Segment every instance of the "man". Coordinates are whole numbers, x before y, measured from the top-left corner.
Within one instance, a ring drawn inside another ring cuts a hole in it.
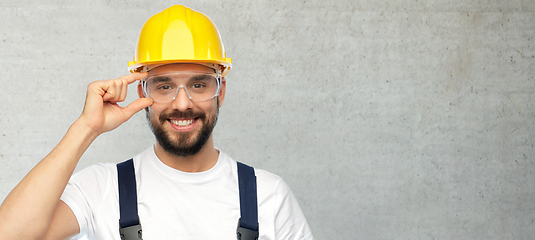
[[[225,77],[231,66],[231,59],[226,57],[219,34],[212,21],[203,14],[181,6],[173,6],[147,20],[141,31],[134,61],[129,63],[129,68],[133,73],[114,80],[92,82],[88,87],[84,109],[78,120],[73,123],[62,140],[11,192],[0,207],[0,239],[63,239],[86,236],[92,239],[120,239],[122,234],[128,235],[128,226],[123,226],[123,214],[138,213],[133,216],[139,221],[142,231],[134,230],[134,237],[149,239],[236,239],[236,227],[244,208],[242,201],[241,172],[236,168],[239,164],[214,146],[212,132],[217,120],[218,110],[224,101],[226,89]],[[282,179],[258,168],[255,172],[257,188],[256,196],[257,202],[259,239],[314,239],[294,196]],[[137,112],[144,109],[157,140],[155,144],[129,161],[121,164],[102,164],[93,166],[71,176],[82,154],[100,134],[113,130]],[[135,180],[125,182],[134,186],[134,195],[121,196],[125,188],[117,186],[125,172],[117,174],[118,169],[128,163],[133,163],[132,175]],[[128,85],[140,80],[138,87],[139,99],[123,108],[116,104],[125,100]],[[137,201],[133,208],[123,211],[125,199]]]

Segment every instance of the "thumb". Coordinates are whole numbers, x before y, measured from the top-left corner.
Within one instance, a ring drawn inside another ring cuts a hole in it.
[[[141,110],[151,105],[152,105],[153,101],[151,99],[147,98],[139,98],[131,103],[127,106],[123,108],[123,112],[127,118],[128,119]]]

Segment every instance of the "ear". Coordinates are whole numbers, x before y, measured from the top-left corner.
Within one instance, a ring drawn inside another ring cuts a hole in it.
[[[226,80],[224,76],[222,79],[220,92],[218,96],[219,100],[219,106],[217,107],[221,107],[223,103],[225,97],[226,89]]]
[[[137,87],[137,90],[139,98],[145,98],[143,91],[141,82],[140,81]],[[146,106],[145,111],[149,112],[147,111],[149,111],[149,107],[151,106],[147,107]]]
[[[143,91],[141,82],[139,82],[137,88],[137,90],[139,98],[145,98]]]

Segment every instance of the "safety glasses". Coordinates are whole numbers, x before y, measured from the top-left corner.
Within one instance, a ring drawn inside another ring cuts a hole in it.
[[[175,72],[158,75],[153,75],[148,77],[142,81],[142,87],[145,97],[152,99],[154,102],[163,103],[172,102],[177,96],[182,87],[191,101],[207,101],[219,95],[221,84],[221,77],[219,73],[196,72]]]

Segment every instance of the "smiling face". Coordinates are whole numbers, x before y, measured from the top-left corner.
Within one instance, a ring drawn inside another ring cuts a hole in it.
[[[190,100],[183,88],[179,90],[175,99],[167,103],[161,103],[155,102],[148,109],[146,113],[152,130],[156,138],[158,144],[168,153],[176,156],[191,156],[199,152],[210,138],[217,121],[219,106],[223,102],[225,90],[225,81],[223,80],[221,84],[221,91],[219,95],[211,99],[203,101],[194,101]],[[172,64],[158,67],[149,71],[149,77],[156,75],[171,73],[214,73],[213,69],[197,64]],[[141,89],[138,89],[141,98],[143,96]]]

